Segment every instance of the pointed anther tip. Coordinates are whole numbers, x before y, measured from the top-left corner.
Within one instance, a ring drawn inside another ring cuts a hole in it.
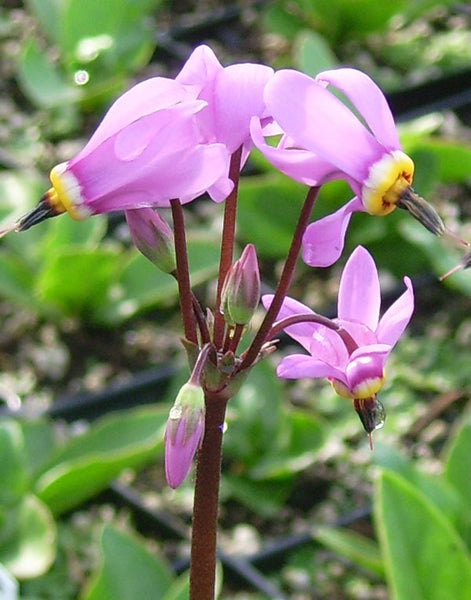
[[[15,226],[16,232],[22,232],[43,221],[49,218],[62,214],[50,204],[48,193],[45,193],[41,198],[36,206],[22,217],[18,221]]]
[[[428,230],[435,235],[440,236],[446,231],[443,221],[434,208],[429,204],[409,186],[401,195],[396,205],[399,208],[407,211]]]

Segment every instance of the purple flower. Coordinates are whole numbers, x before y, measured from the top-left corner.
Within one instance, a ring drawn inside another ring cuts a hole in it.
[[[402,151],[392,115],[383,93],[365,73],[349,68],[340,68],[320,73],[315,79],[294,70],[282,70],[276,73],[265,88],[265,100],[268,111],[276,123],[270,125],[264,130],[260,119],[253,119],[251,130],[254,143],[278,169],[296,180],[311,186],[317,186],[334,179],[345,178],[356,196],[337,212],[310,225],[306,230],[303,241],[303,258],[310,266],[330,266],[339,257],[343,248],[345,234],[352,212],[364,211],[381,216],[391,213],[398,204],[407,209],[405,197],[421,200],[411,188],[414,166],[412,160]],[[269,146],[264,139],[265,134],[270,135],[279,131],[284,134],[277,147]],[[328,85],[333,86],[347,98],[353,109],[343,103],[328,89]]]
[[[204,425],[205,413],[204,394],[202,388],[188,381],[180,390],[173,406],[170,411],[165,434],[165,471],[168,484],[173,488],[177,488],[184,480],[191,466],[194,456],[200,445],[204,434]]]
[[[206,192],[217,202],[223,201],[234,187],[229,175],[230,155],[243,144],[246,156],[251,144],[250,121],[252,116],[264,117],[263,89],[274,72],[264,65],[240,64],[223,68],[209,47],[201,46],[194,51],[175,80],[158,77],[138,83],[115,101],[84,148],[72,159],[53,168],[50,175],[52,186],[35,210],[19,222],[18,229],[23,230],[44,219],[66,211],[74,218],[80,220],[94,214],[154,206],[169,206],[170,199],[177,198],[184,204]]]
[[[372,256],[360,245],[352,254],[346,264],[341,278],[338,299],[338,317],[333,321],[349,334],[351,342],[346,344],[341,336],[334,330],[315,322],[302,322],[286,327],[285,331],[306,349],[309,354],[293,354],[282,359],[277,369],[278,376],[285,378],[327,378],[340,395],[358,401],[373,399],[384,383],[384,366],[386,359],[410,320],[414,306],[413,288],[410,279],[405,276],[406,291],[395,301],[380,320],[379,315],[381,298],[378,275]],[[278,320],[295,315],[314,315],[313,311],[294,299],[286,298],[278,316]],[[262,300],[266,308],[270,305],[273,296],[264,296]]]

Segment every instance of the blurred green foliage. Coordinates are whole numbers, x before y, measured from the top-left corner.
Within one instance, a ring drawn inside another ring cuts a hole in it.
[[[393,354],[382,399],[388,410],[387,429],[376,436],[374,458],[378,465],[373,501],[376,539],[345,529],[314,525],[312,534],[317,543],[365,570],[372,581],[385,584],[397,600],[421,599],[466,598],[471,582],[471,530],[469,521],[471,424],[465,415],[438,458],[444,473],[432,475],[387,441],[380,444],[380,435],[397,437],[404,429],[404,413],[411,419],[433,396],[451,391],[469,396],[470,349],[446,333],[434,343],[426,336],[404,339]],[[31,208],[48,186],[45,175],[55,156],[50,144],[64,143],[56,152],[60,161],[81,145],[85,122],[95,124],[113,99],[140,74],[152,56],[160,0],[29,0],[25,3],[33,28],[21,41],[14,73],[21,102],[0,113],[0,121],[7,134],[2,137],[0,188],[0,217],[4,226]],[[108,416],[78,435],[69,433],[59,442],[52,424],[43,420],[19,422],[8,419],[0,421],[0,562],[22,582],[21,600],[73,600],[79,589],[68,580],[70,552],[60,552],[66,544],[66,515],[101,491],[124,469],[137,469],[160,458],[166,409],[154,408]],[[312,75],[345,62],[363,68],[389,90],[434,75],[470,67],[470,31],[455,17],[437,26],[452,1],[276,0],[262,10],[264,32],[281,40],[274,66],[292,66]],[[0,246],[0,291],[2,298],[55,322],[70,316],[100,327],[115,327],[151,308],[177,304],[177,290],[172,278],[156,271],[122,236],[109,231],[106,218],[98,217],[77,224],[64,215],[20,235],[10,234]],[[261,519],[276,519],[287,503],[300,476],[311,473],[320,458],[347,462],[359,427],[349,403],[335,395],[327,385],[303,388],[301,403],[293,409],[289,387],[280,385],[269,362],[260,363],[229,407],[225,439],[222,502],[236,502]],[[275,173],[258,154],[251,158],[258,174],[241,179],[238,242],[253,243],[267,268],[263,276],[274,285],[274,268],[286,252],[304,193],[303,187]],[[101,536],[101,558],[81,591],[83,600],[128,600],[130,584],[135,595],[148,596],[151,589],[167,600],[187,597],[187,576],[175,579],[166,561],[135,536],[106,525]],[[371,250],[382,272],[399,282],[403,275],[441,274],[460,261],[460,251],[447,248],[397,210],[386,219],[354,214],[343,256],[361,242]],[[401,126],[401,142],[416,164],[415,188],[443,208],[454,195],[448,186],[469,186],[471,152],[469,130],[453,136],[441,114]],[[209,283],[217,271],[218,240],[207,232],[221,209],[215,206],[192,217],[189,248],[193,284]],[[340,207],[352,195],[345,183],[335,181],[322,189],[313,217],[318,218]],[[471,296],[469,273],[455,274],[446,284],[467,298]],[[308,574],[316,572],[314,551],[307,550],[292,559]],[[0,37],[12,27],[7,9],[0,8]],[[176,501],[189,496],[190,482],[171,496]],[[339,448],[336,455],[331,449],[332,438]],[[307,269],[300,265],[300,281]],[[133,578],[127,577],[131,563]]]

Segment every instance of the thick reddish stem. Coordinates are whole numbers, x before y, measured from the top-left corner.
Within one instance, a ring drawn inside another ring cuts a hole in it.
[[[223,429],[227,400],[215,395],[206,394],[205,432],[202,445],[198,453],[193,513],[191,548],[190,575],[190,600],[213,600],[215,592],[216,547],[217,531],[219,488],[220,477]]]

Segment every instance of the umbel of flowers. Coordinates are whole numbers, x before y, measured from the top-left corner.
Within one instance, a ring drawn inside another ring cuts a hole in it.
[[[350,217],[357,210],[384,217],[397,207],[405,209],[437,236],[446,231],[437,213],[412,190],[413,162],[402,150],[391,113],[380,88],[365,74],[347,67],[321,73],[314,79],[291,69],[275,73],[268,65],[240,64],[223,67],[208,46],[197,47],[174,79],[159,77],[138,83],[115,101],[84,148],[75,156],[51,169],[51,185],[34,209],[8,230],[24,231],[43,220],[65,213],[77,220],[112,211],[124,211],[136,247],[157,267],[177,279],[186,350],[192,375],[179,393],[170,413],[165,438],[166,479],[173,488],[182,483],[197,452],[190,574],[190,599],[214,598],[217,515],[222,443],[226,406],[256,363],[276,349],[276,335],[284,328],[307,352],[284,357],[277,367],[280,378],[327,378],[339,394],[351,399],[368,435],[381,423],[380,405],[376,397],[384,381],[384,363],[412,316],[413,296],[411,281],[405,278],[406,291],[379,320],[380,294],[377,271],[370,253],[359,246],[345,265],[340,285],[337,319],[327,319],[287,296],[299,255],[312,267],[331,266],[341,254]],[[306,195],[274,295],[264,297],[265,315],[245,352],[238,351],[240,339],[260,301],[260,278],[255,247],[249,244],[235,262],[235,231],[239,174],[254,144],[278,170],[306,185]],[[224,206],[219,272],[213,310],[202,307],[192,290],[188,264],[183,205],[203,195]],[[337,178],[346,179],[355,196],[335,213],[310,224],[311,214],[320,185]],[[171,207],[172,228],[155,211],[160,207]],[[331,91],[331,86],[342,92],[354,110],[346,106]],[[277,145],[267,144],[266,137],[280,135]]]

